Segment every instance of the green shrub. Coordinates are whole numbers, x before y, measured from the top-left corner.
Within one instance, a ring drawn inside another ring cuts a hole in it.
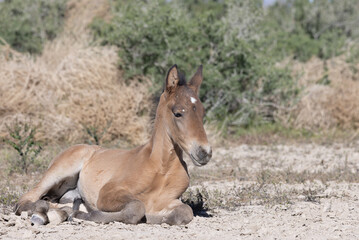
[[[98,125],[92,126],[90,126],[83,124],[82,125],[86,133],[88,138],[86,141],[89,144],[94,145],[92,144],[99,145],[102,143],[102,139],[107,132],[110,127],[111,127],[112,121],[108,121],[106,125],[107,126],[102,127]]]
[[[232,1],[223,2],[211,1],[199,1],[199,5],[194,4],[189,5],[180,1],[136,1],[126,2],[120,1],[112,1],[112,19],[108,23],[100,19],[95,20],[92,25],[92,29],[96,38],[100,40],[102,44],[111,44],[119,46],[120,66],[128,78],[143,74],[150,77],[155,83],[155,89],[159,89],[163,82],[164,77],[169,67],[175,63],[188,75],[192,75],[199,64],[204,64],[204,80],[200,95],[207,111],[208,120],[218,122],[224,133],[232,127],[246,126],[265,121],[274,121],[274,113],[278,106],[285,105],[292,95],[297,93],[288,69],[279,69],[275,67],[273,59],[258,43],[258,25],[262,18],[262,4],[260,0]],[[218,5],[221,10],[217,10],[213,7],[209,7],[202,11],[198,9],[205,2]],[[195,9],[192,13],[190,9]]]
[[[31,125],[27,123],[23,124],[17,121],[10,126],[6,126],[8,130],[9,137],[3,139],[3,142],[7,144],[13,148],[19,154],[19,158],[11,160],[10,165],[10,173],[15,172],[22,172],[26,174],[28,173],[29,166],[34,163],[35,159],[42,149],[40,142],[36,141],[35,136],[36,131],[36,127],[32,127]]]
[[[302,61],[306,61],[313,56],[317,56],[323,59],[327,59],[341,54],[347,39],[357,39],[359,36],[358,24],[359,14],[359,6],[357,0],[335,0],[331,1],[325,0],[315,0],[311,1],[305,0],[287,0],[285,1],[279,1],[268,9],[266,16],[262,24],[262,32],[264,32],[264,36],[261,44],[266,46],[271,50],[271,54],[279,59],[292,55],[293,57]]]
[[[15,49],[22,52],[37,53],[41,52],[45,41],[54,39],[59,31],[62,25],[66,8],[65,4],[67,0],[5,0],[4,2],[0,2],[0,37],[4,39],[7,42]]]

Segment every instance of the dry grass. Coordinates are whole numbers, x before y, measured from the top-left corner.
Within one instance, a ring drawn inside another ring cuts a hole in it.
[[[359,63],[349,63],[345,61],[346,56],[345,55],[325,61],[314,58],[305,63],[293,62],[293,72],[298,78],[300,86],[304,88],[303,94],[298,104],[291,113],[293,125],[298,128],[312,129],[332,129],[338,127],[342,129],[357,129],[359,126],[359,97],[357,93],[359,89],[359,72],[354,69],[359,69]]]
[[[81,1],[69,1],[64,31],[59,37],[45,45],[43,54],[36,59],[27,55],[18,53],[12,50],[6,45],[0,49],[0,108],[0,136],[5,136],[7,132],[5,126],[16,119],[21,122],[30,122],[34,125],[40,126],[37,138],[49,142],[83,142],[87,137],[83,126],[97,128],[101,131],[109,125],[106,134],[102,140],[109,141],[116,139],[122,139],[133,144],[143,143],[148,138],[149,120],[149,109],[152,109],[152,103],[148,89],[150,85],[149,81],[133,79],[129,85],[125,83],[121,73],[117,68],[118,58],[116,49],[112,47],[101,47],[90,43],[91,39],[87,27],[94,17],[105,17],[108,9],[108,3],[104,0],[99,1],[83,0]]]

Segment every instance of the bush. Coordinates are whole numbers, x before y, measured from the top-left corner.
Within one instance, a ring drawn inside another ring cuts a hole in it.
[[[327,59],[341,54],[344,46],[347,40],[356,40],[359,36],[359,31],[357,26],[359,17],[359,5],[357,0],[335,0],[331,1],[325,0],[315,0],[311,1],[305,0],[287,0],[285,1],[279,1],[268,9],[265,19],[262,23],[263,27],[262,30],[265,34],[262,40],[262,45],[268,46],[268,49],[272,49],[271,54],[279,59],[292,55],[297,59],[302,61],[306,61],[313,56],[317,56],[323,59]]]
[[[143,74],[150,77],[155,83],[157,90],[162,85],[165,74],[169,67],[175,63],[186,73],[193,74],[198,65],[204,64],[204,76],[205,80],[202,86],[200,95],[207,111],[207,116],[209,120],[218,122],[224,130],[230,127],[247,126],[264,121],[274,121],[275,111],[278,107],[285,105],[290,98],[297,93],[288,70],[276,68],[272,59],[262,47],[258,45],[258,24],[263,17],[262,4],[261,0],[251,1],[228,1],[224,3],[215,1],[196,1],[199,4],[177,1],[136,1],[126,2],[118,0],[112,2],[112,18],[110,22],[98,19],[92,23],[92,27],[95,37],[100,40],[102,44],[111,44],[119,47],[120,65],[128,78]],[[208,7],[202,12],[200,7],[207,6],[204,2],[219,6],[219,8]]]
[[[34,163],[35,159],[42,149],[40,143],[35,139],[36,127],[33,127],[27,123],[23,124],[17,121],[11,126],[6,126],[8,130],[9,137],[3,139],[4,143],[5,143],[12,147],[19,154],[19,158],[14,160],[10,162],[10,173],[15,172],[22,172],[26,174],[28,173],[29,166]]]
[[[4,39],[7,42],[15,49],[22,52],[37,53],[41,52],[45,41],[54,39],[59,31],[62,25],[66,8],[66,0],[29,0],[25,1],[19,0],[5,0],[4,2],[0,2],[0,37]]]

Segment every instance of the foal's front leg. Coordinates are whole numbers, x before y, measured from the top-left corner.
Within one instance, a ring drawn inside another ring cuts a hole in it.
[[[44,200],[37,200],[33,205],[32,210],[31,221],[33,224],[40,225],[45,225],[49,223],[60,223],[66,221],[68,217],[72,212],[71,208],[67,206],[58,207],[62,205],[63,204],[56,204],[50,203]]]
[[[105,185],[100,191],[99,196],[97,203],[97,208],[100,210],[96,210],[86,213],[79,211],[74,212],[72,217],[102,223],[107,223],[115,221],[131,224],[136,224],[140,222],[145,215],[145,207],[143,203],[139,200],[132,196],[132,194],[122,188],[120,184],[111,182]]]
[[[192,208],[188,205],[181,202],[181,201],[177,199],[170,202],[172,203],[168,205],[168,207],[157,213],[147,214],[146,213],[146,217],[147,223],[152,224],[157,224],[166,223],[170,225],[185,225],[192,221],[193,217],[193,213]]]

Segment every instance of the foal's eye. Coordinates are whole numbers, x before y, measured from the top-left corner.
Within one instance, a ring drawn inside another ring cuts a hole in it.
[[[182,117],[182,114],[180,113],[174,113],[174,115],[177,119],[178,118]]]

